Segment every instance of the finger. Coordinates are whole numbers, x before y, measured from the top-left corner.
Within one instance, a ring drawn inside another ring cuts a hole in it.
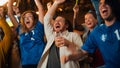
[[[60,57],[61,63],[65,64],[65,56],[61,56],[63,57]]]

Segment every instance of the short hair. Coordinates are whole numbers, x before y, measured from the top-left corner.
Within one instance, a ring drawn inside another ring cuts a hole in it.
[[[59,16],[65,19],[65,24],[69,26],[68,27],[67,29],[70,33],[71,32],[73,31],[73,27],[71,21],[67,19],[64,15],[63,15],[58,14],[54,15],[54,20]]]
[[[80,31],[84,31],[85,29],[83,25],[82,24],[78,24],[77,26],[76,24],[74,29]]]
[[[95,19],[97,19],[97,16],[95,10],[90,10],[85,14],[92,14]]]
[[[65,19],[65,23],[68,24],[68,28],[67,28],[69,32],[72,32],[73,30],[71,22],[67,19]]]
[[[111,8],[113,13],[120,22],[120,6],[119,8],[120,4],[120,0],[105,0],[105,4],[108,4]]]

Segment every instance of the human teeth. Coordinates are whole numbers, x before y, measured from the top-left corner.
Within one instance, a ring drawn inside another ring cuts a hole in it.
[[[102,9],[102,12],[106,10],[107,9]]]

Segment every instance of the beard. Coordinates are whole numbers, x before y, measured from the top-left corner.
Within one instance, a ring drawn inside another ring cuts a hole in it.
[[[114,18],[115,17],[114,14],[112,14],[106,18],[103,19],[107,21],[112,21]]]

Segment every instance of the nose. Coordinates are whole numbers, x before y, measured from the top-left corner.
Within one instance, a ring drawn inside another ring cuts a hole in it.
[[[25,17],[24,20],[28,20],[29,18],[30,17]]]
[[[60,21],[56,20],[54,21],[57,23]]]
[[[89,22],[89,19],[86,19],[85,22]]]

